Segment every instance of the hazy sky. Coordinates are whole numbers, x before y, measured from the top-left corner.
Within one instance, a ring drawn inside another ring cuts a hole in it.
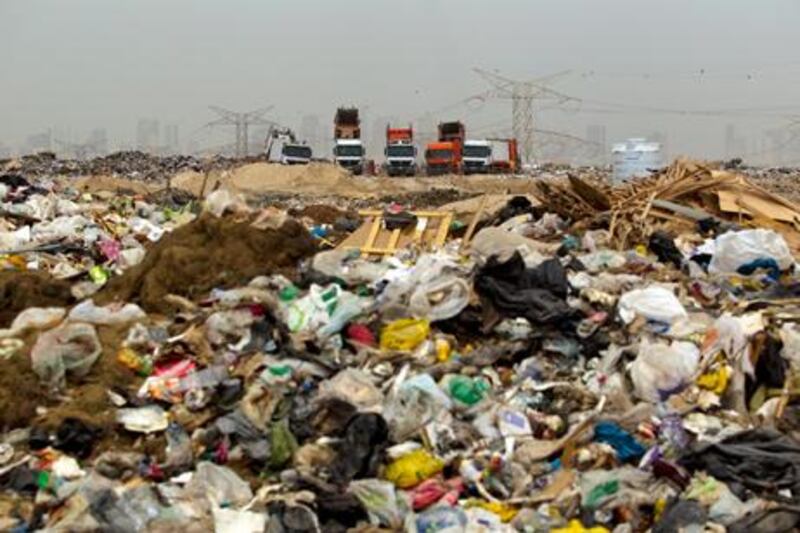
[[[435,120],[462,117],[475,131],[509,128],[510,104],[506,101],[452,105],[489,87],[471,68],[491,69],[513,78],[528,79],[568,70],[572,72],[552,84],[553,88],[586,101],[565,109],[544,111],[537,117],[542,128],[585,137],[587,124],[606,124],[609,142],[629,136],[665,132],[671,152],[717,156],[722,154],[725,124],[734,123],[739,134],[748,136],[748,150],[759,149],[762,132],[774,128],[790,129],[792,116],[800,120],[800,2],[793,0],[341,0],[0,0],[0,141],[15,147],[30,134],[56,127],[80,142],[94,127],[107,127],[112,145],[133,143],[137,119],[149,117],[180,125],[182,141],[212,142],[224,136],[197,129],[214,117],[207,107],[210,103],[241,111],[274,104],[273,119],[297,128],[304,114],[319,114],[326,127],[337,105],[351,103],[363,107],[367,125],[380,116],[412,121],[433,110]],[[671,110],[703,111],[699,114],[679,115]]]

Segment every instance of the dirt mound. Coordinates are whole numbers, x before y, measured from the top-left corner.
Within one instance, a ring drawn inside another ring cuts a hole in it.
[[[128,326],[114,327],[98,327],[97,331],[104,351],[84,378],[69,377],[68,401],[63,397],[49,396],[46,389],[32,369],[30,352],[38,336],[38,332],[30,332],[22,337],[25,347],[0,365],[0,431],[36,424],[54,430],[64,418],[71,417],[78,418],[111,434],[114,422],[114,407],[108,400],[107,391],[112,388],[134,394],[142,379],[116,361],[116,353],[127,334]],[[41,415],[36,415],[39,407],[47,408]]]
[[[302,208],[302,209],[290,211],[290,214],[299,218],[309,218],[319,224],[333,224],[339,219],[348,215],[348,213],[330,205],[322,204],[313,204]]]
[[[58,280],[43,272],[33,271],[26,272],[8,271],[0,271],[0,327],[8,327],[19,312],[31,307],[65,306],[72,302],[69,282]]]
[[[137,302],[147,311],[166,313],[173,309],[163,298],[170,293],[190,298],[203,297],[213,288],[243,285],[255,276],[278,272],[290,274],[299,260],[316,252],[315,242],[304,227],[294,220],[289,220],[278,230],[268,229],[264,230],[256,229],[246,222],[204,214],[194,221],[178,228],[163,238],[149,250],[143,261],[120,276],[112,279],[94,299],[100,304],[116,301]]]
[[[467,199],[476,196],[476,193],[467,192],[453,188],[432,188],[428,190],[416,192],[409,192],[398,194],[381,196],[380,201],[387,203],[397,203],[403,205],[408,205],[414,207],[436,207],[461,200]]]

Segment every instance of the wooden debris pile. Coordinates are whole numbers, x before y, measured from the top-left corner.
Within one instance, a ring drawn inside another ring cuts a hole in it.
[[[698,221],[705,219],[733,227],[766,227],[780,232],[795,251],[800,251],[800,206],[755,184],[742,175],[713,168],[707,164],[686,160],[676,160],[672,165],[651,176],[615,186],[597,180],[582,178],[572,175],[564,182],[537,182],[536,195],[549,210],[584,226],[608,228],[612,245],[624,250],[638,243],[646,242],[652,231],[663,229],[674,232],[689,231],[696,226]]]

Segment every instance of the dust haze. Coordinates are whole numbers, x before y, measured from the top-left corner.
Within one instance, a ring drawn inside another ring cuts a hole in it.
[[[438,120],[461,119],[474,134],[503,134],[511,131],[511,103],[472,69],[478,68],[518,81],[560,74],[545,83],[570,100],[536,102],[537,139],[553,158],[573,156],[603,163],[610,142],[640,135],[664,142],[666,154],[723,158],[737,156],[765,164],[800,164],[800,103],[797,98],[800,4],[793,0],[727,0],[648,2],[625,0],[493,0],[321,1],[191,0],[110,2],[106,0],[1,0],[0,5],[3,38],[0,109],[0,150],[12,154],[30,151],[47,132],[54,151],[105,134],[107,150],[134,148],[141,143],[142,120],[157,125],[158,144],[188,154],[231,144],[231,129],[203,127],[215,118],[209,104],[241,112],[273,105],[266,117],[300,131],[322,155],[330,153],[332,117],[337,106],[349,103],[360,107],[368,151],[381,154],[381,129],[388,120],[414,123],[424,135]],[[251,132],[254,149],[261,132]]]

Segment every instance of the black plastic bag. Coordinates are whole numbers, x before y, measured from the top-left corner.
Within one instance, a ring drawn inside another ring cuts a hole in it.
[[[533,268],[528,269],[518,251],[508,260],[500,263],[494,255],[478,272],[475,279],[475,289],[484,305],[489,305],[499,314],[511,318],[524,317],[533,324],[552,324],[576,316],[577,311],[571,308],[565,300],[569,287],[565,269],[557,259],[550,259]]]
[[[331,467],[331,477],[334,482],[344,484],[353,479],[368,477],[375,477],[382,459],[383,451],[388,444],[389,432],[388,425],[381,415],[372,413],[359,413],[352,417],[345,429],[343,439],[338,445],[338,454]]]

